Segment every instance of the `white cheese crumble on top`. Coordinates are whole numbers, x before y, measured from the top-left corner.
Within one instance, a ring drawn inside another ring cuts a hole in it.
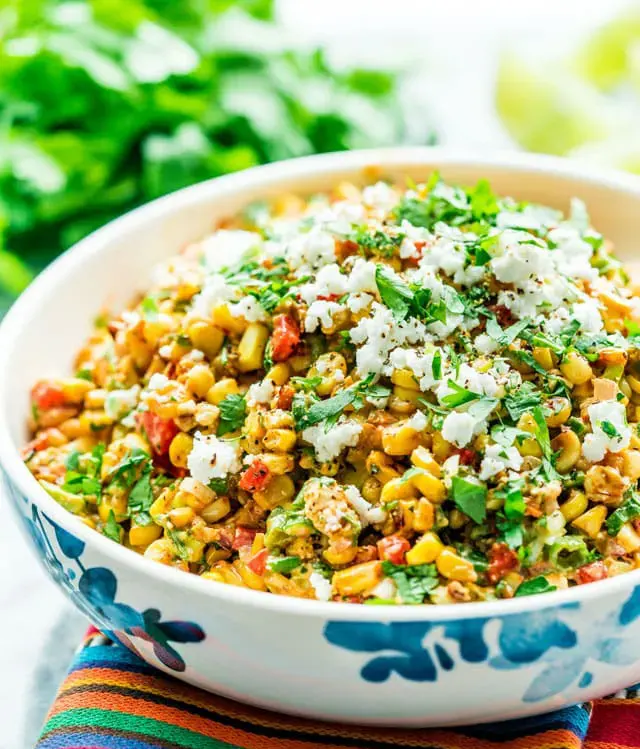
[[[227,230],[221,229],[206,238],[201,244],[201,249],[204,254],[204,261],[206,268],[210,271],[216,271],[238,262],[244,254],[261,246],[263,239],[258,233],[241,230]]]
[[[229,306],[230,314],[235,317],[242,317],[248,322],[260,322],[267,321],[269,317],[266,311],[254,296],[247,295],[237,303]]]
[[[512,447],[506,448],[498,444],[493,444],[486,447],[484,457],[481,464],[479,478],[484,481],[506,469],[519,470],[522,465],[523,459],[516,447]]]
[[[156,391],[162,390],[168,386],[171,381],[166,375],[159,373],[154,373],[151,377],[147,386],[147,390]]]
[[[355,509],[359,516],[363,527],[367,526],[370,524],[382,522],[386,519],[387,514],[385,510],[380,507],[376,507],[363,498],[359,490],[354,485],[348,485],[344,487],[345,494],[350,505]]]
[[[483,424],[468,413],[461,413],[453,411],[445,417],[442,427],[442,435],[445,440],[452,443],[461,448],[466,446],[472,439],[482,428]]]
[[[332,599],[332,583],[328,580],[320,573],[316,571],[312,571],[309,576],[309,581],[315,593],[317,600],[328,601]]]
[[[326,462],[338,457],[345,448],[355,446],[362,430],[362,424],[354,420],[341,417],[337,424],[327,430],[324,423],[308,427],[302,431],[302,438],[313,446],[319,462]]]
[[[246,400],[247,406],[252,407],[259,404],[269,404],[276,392],[276,387],[272,380],[265,378],[265,379],[250,386],[246,395]]]
[[[237,441],[230,441],[226,442],[219,439],[214,435],[205,435],[196,431],[193,447],[188,457],[187,465],[192,477],[206,485],[210,483],[214,478],[224,478],[230,474],[238,473],[242,468],[241,449]]]
[[[106,398],[104,408],[106,414],[112,419],[117,420],[125,416],[137,406],[141,390],[140,385],[135,385],[130,388],[125,390],[118,390],[110,391]]]
[[[631,435],[631,430],[627,423],[625,406],[621,403],[611,400],[592,404],[587,408],[592,428],[592,433],[585,436],[583,443],[583,455],[591,462],[599,462],[603,459],[607,451],[617,453],[629,446]],[[612,434],[607,434],[606,427]]]

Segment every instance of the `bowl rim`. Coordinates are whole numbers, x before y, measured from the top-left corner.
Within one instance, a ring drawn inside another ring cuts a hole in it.
[[[86,264],[120,236],[185,207],[209,202],[219,196],[239,196],[246,190],[274,188],[280,182],[307,176],[330,178],[332,174],[351,170],[355,176],[371,166],[398,170],[429,166],[436,168],[459,167],[498,169],[504,172],[526,172],[581,181],[640,198],[640,177],[608,169],[594,168],[564,158],[507,151],[480,152],[445,147],[412,146],[361,150],[307,156],[255,167],[192,185],[138,207],[93,232],[61,255],[37,277],[12,306],[0,325],[0,352],[16,345],[21,329],[21,321],[38,308],[41,292],[64,286],[65,276],[74,268]],[[357,605],[341,602],[328,602],[277,595],[216,582],[151,561],[99,534],[63,508],[38,485],[14,446],[4,412],[10,398],[7,375],[9,356],[0,358],[0,466],[6,474],[3,480],[13,483],[18,490],[57,524],[115,563],[152,577],[166,586],[250,608],[337,621],[405,621],[428,620],[436,622],[515,615],[618,594],[632,590],[640,581],[640,569],[588,585],[532,596],[464,605]]]

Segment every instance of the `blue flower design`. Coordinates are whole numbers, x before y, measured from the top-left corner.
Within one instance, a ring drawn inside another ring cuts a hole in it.
[[[169,643],[200,643],[205,637],[203,629],[195,623],[183,621],[161,621],[161,612],[154,608],[139,612],[127,604],[117,601],[117,578],[111,570],[103,567],[84,568],[81,558],[85,550],[85,543],[57,524],[34,505],[18,506],[16,502],[24,526],[50,576],[64,588],[77,606],[108,635],[121,642],[130,649],[140,655],[133,638],[145,640],[151,644],[155,655],[167,668],[181,672],[187,668],[181,654]],[[62,563],[57,548],[63,557],[75,563],[79,574]],[[12,488],[12,499],[17,500],[16,491]],[[55,537],[55,546],[50,536]]]
[[[333,644],[355,652],[385,652],[385,654],[371,660],[361,669],[361,676],[369,682],[382,682],[387,680],[393,672],[408,680],[419,682],[432,682],[437,680],[439,667],[447,672],[454,667],[455,661],[443,643],[436,643],[433,647],[433,653],[425,643],[425,638],[437,625],[426,622],[367,623],[334,621],[327,624],[324,631],[325,638]],[[485,619],[471,619],[466,621],[454,622],[442,626],[444,637],[458,643],[461,660],[473,663],[483,662],[487,658],[488,650],[482,635]],[[395,650],[395,655],[386,653]]]

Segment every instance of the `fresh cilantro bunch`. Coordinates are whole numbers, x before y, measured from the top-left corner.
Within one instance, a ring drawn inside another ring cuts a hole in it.
[[[398,142],[403,137],[402,117],[396,99],[396,80],[392,73],[358,69],[340,72],[330,67],[321,52],[270,51],[273,15],[272,0],[182,0],[174,3],[158,0],[9,0],[0,13],[0,290],[5,304],[26,285],[32,274],[75,241],[111,219],[144,202],[197,181],[263,163],[299,155]]]

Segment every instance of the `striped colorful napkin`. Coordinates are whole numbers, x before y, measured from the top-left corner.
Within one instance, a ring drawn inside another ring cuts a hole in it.
[[[270,749],[311,749],[316,746],[336,749],[379,749],[403,747],[441,749],[624,749],[640,746],[640,694],[637,687],[608,699],[580,705],[542,716],[515,721],[452,729],[402,729],[366,728],[298,719],[246,706],[196,689],[162,674],[119,645],[115,645],[95,630],[91,630],[77,655],[48,716],[36,749]]]

